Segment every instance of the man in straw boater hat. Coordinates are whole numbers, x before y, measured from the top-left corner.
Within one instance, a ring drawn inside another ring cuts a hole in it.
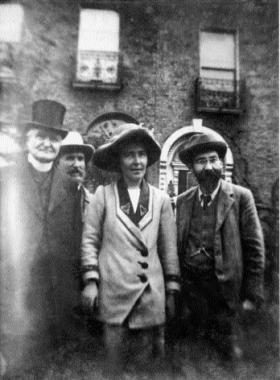
[[[82,241],[82,268],[85,287],[82,294],[84,305],[91,309],[97,304],[96,317],[104,323],[104,340],[109,360],[107,367],[111,366],[112,372],[120,370],[121,361],[128,346],[129,338],[138,332],[138,337],[144,337],[151,340],[151,345],[145,346],[142,351],[140,346],[136,349],[149,355],[149,346],[156,357],[164,354],[164,326],[167,309],[168,318],[174,316],[174,298],[179,289],[179,266],[176,247],[175,221],[168,196],[145,181],[146,168],[158,160],[160,155],[160,147],[147,129],[135,124],[124,124],[116,128],[110,140],[96,150],[93,159],[94,164],[101,169],[120,173],[120,179],[115,183],[98,187],[85,219]]]
[[[69,133],[63,127],[63,121],[66,108],[60,103],[52,100],[42,99],[33,103],[32,112],[32,120],[24,125],[24,153],[17,164],[2,173],[1,189],[1,345],[5,356],[8,360],[8,368],[16,367],[20,370],[33,363],[35,357],[43,348],[47,348],[56,338],[60,338],[64,328],[68,327],[66,315],[69,308],[65,294],[61,292],[62,277],[67,282],[66,274],[73,263],[71,253],[75,247],[73,228],[76,216],[73,208],[76,203],[75,197],[71,197],[64,187],[61,174],[55,167],[54,162],[58,155],[62,139]],[[72,260],[66,260],[66,254],[70,255]]]
[[[83,185],[86,175],[86,169],[88,164],[92,157],[94,150],[93,146],[89,144],[85,144],[82,137],[80,133],[76,131],[70,131],[66,137],[62,142],[58,158],[58,165],[68,184],[76,189],[82,189],[89,195],[90,195],[86,188]]]
[[[93,146],[89,144],[85,144],[80,133],[76,131],[70,131],[64,140],[62,141],[56,165],[62,179],[64,196],[67,207],[63,208],[74,215],[72,222],[72,231],[69,231],[69,240],[72,246],[60,254],[57,258],[57,268],[61,264],[64,268],[69,267],[65,272],[64,276],[60,276],[61,282],[61,290],[62,302],[69,304],[68,313],[69,317],[72,315],[76,317],[77,321],[77,334],[82,328],[83,324],[78,322],[82,322],[83,313],[80,303],[80,296],[82,284],[82,279],[80,273],[80,262],[81,254],[80,250],[83,222],[90,202],[93,196],[83,185],[86,175],[87,166],[92,158],[94,150]],[[64,219],[66,215],[61,214],[61,222],[65,223]],[[73,325],[72,335],[74,335],[74,327]],[[63,253],[66,255],[64,258]]]
[[[235,185],[222,179],[223,169],[223,163],[227,150],[227,145],[222,139],[211,133],[194,135],[189,139],[183,150],[179,153],[179,157],[193,172],[198,182],[198,186],[191,188],[177,198],[178,251],[182,275],[182,301],[191,313],[195,326],[206,331],[226,356],[233,359],[240,359],[243,353],[238,340],[237,312],[241,303],[244,310],[253,312],[261,305],[263,298],[264,246],[262,231],[251,191],[241,186]]]

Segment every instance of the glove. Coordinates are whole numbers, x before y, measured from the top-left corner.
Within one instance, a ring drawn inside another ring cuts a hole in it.
[[[257,308],[255,304],[251,301],[247,299],[242,303],[242,309],[245,311],[256,311]]]

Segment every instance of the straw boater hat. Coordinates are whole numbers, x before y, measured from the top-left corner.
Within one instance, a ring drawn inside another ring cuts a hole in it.
[[[25,123],[24,128],[25,133],[30,129],[35,128],[46,130],[53,131],[59,134],[63,139],[67,135],[68,131],[63,128],[63,121],[66,110],[65,106],[58,102],[51,100],[46,99],[42,99],[34,102],[32,106],[32,121]]]
[[[86,163],[88,163],[92,157],[94,150],[93,146],[89,144],[84,144],[83,139],[80,133],[76,131],[70,131],[64,140],[62,141],[59,154],[60,156],[67,153],[80,152],[84,153]]]
[[[98,148],[94,154],[93,158],[93,162],[98,168],[109,171],[113,171],[120,172],[119,159],[119,154],[121,149],[125,144],[134,143],[139,143],[143,144],[147,153],[148,159],[148,167],[154,163],[159,159],[160,155],[161,149],[159,145],[148,130],[140,125],[134,124],[123,124],[115,129],[109,141]]]
[[[194,157],[200,153],[204,153],[208,151],[216,151],[221,159],[224,159],[227,149],[227,144],[220,138],[213,134],[209,133],[205,134],[206,133],[200,133],[192,136],[184,147],[179,153],[179,157],[182,162],[187,165],[192,164]]]

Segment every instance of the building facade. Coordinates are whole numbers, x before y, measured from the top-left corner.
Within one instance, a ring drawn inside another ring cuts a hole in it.
[[[270,250],[269,262],[276,269],[277,230],[274,226],[277,220],[278,172],[278,0],[173,0],[103,0],[86,2],[73,0],[20,0],[15,3],[0,1],[0,12],[18,12],[13,25],[18,24],[19,31],[15,37],[8,26],[0,28],[0,118],[2,130],[20,129],[21,122],[30,118],[32,101],[42,98],[51,98],[61,102],[67,106],[65,124],[69,130],[79,130],[87,140],[97,146],[105,140],[119,123],[133,121],[138,122],[151,129],[163,148],[160,162],[149,170],[149,180],[174,196],[193,184],[192,174],[178,161],[178,152],[192,134],[202,130],[212,130],[224,139],[229,147],[226,163],[226,178],[234,182],[248,187],[252,190],[256,200]],[[94,190],[99,183],[108,180],[108,176],[91,167],[88,187]]]

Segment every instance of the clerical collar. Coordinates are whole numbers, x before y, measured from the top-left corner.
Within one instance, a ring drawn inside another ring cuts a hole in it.
[[[210,194],[209,194],[211,197],[211,202],[209,202],[209,206],[211,203],[215,198],[219,190],[221,184],[221,180],[219,180],[218,184],[214,191]],[[199,186],[198,188],[198,198],[200,202],[201,198],[201,195],[205,195],[201,190]]]
[[[43,172],[47,172],[51,170],[53,165],[53,161],[45,163],[43,163],[35,159],[34,156],[29,153],[28,154],[27,159],[28,161],[33,167],[35,169],[38,171]]]

